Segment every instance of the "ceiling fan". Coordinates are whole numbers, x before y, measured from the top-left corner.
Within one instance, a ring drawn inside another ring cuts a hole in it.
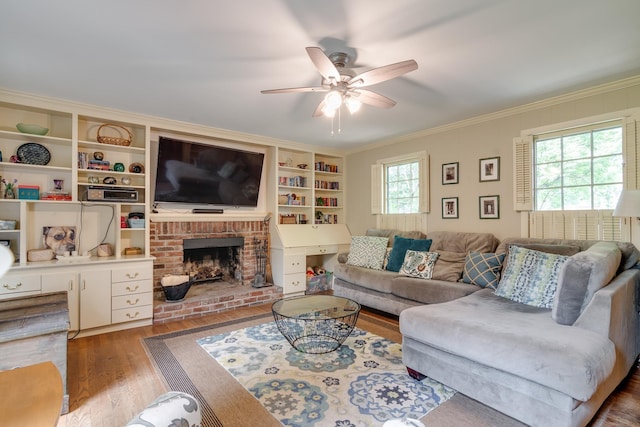
[[[306,50],[310,58],[322,77],[321,85],[316,87],[305,87],[262,90],[263,94],[306,92],[328,92],[313,113],[313,117],[324,115],[332,118],[343,103],[353,114],[364,104],[384,108],[390,108],[396,105],[395,101],[383,95],[364,88],[395,78],[417,69],[418,65],[415,60],[408,60],[376,68],[357,74],[348,66],[350,58],[346,53],[338,52],[327,55],[319,47],[307,47]]]

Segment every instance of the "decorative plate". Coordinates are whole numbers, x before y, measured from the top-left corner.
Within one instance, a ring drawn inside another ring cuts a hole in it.
[[[26,164],[41,165],[46,165],[50,162],[51,158],[50,152],[43,145],[35,143],[26,143],[17,148],[17,155],[20,161],[21,162]]]
[[[144,167],[141,163],[135,162],[136,163],[132,163],[129,167],[129,172],[134,173],[144,173]]]

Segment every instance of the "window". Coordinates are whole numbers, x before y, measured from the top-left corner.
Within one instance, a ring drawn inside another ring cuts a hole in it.
[[[426,152],[419,152],[393,158],[379,160],[372,168],[372,214],[407,214],[427,212],[428,188],[427,182],[428,172],[428,165]]]
[[[540,211],[557,210],[592,210],[613,209],[623,186],[623,136],[622,127],[619,122],[597,125],[548,134],[534,136],[534,187],[535,209]]]
[[[384,169],[385,195],[385,213],[392,214],[411,213],[415,213],[419,212],[419,196],[420,190],[419,163],[416,159],[411,161],[385,165]]]

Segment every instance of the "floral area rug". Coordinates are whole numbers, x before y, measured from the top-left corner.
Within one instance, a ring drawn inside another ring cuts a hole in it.
[[[227,333],[202,338],[196,341],[277,419],[284,425],[293,426],[349,427],[380,426],[387,420],[407,417],[419,419],[455,394],[454,390],[428,378],[418,382],[408,375],[402,361],[401,345],[357,328],[336,351],[323,354],[306,354],[293,349],[277,328],[275,322],[271,322]]]

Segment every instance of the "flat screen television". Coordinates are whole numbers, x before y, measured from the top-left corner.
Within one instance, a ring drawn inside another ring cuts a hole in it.
[[[264,153],[254,152],[231,148],[186,141],[159,136],[154,201],[194,204],[253,207],[257,207],[264,159]]]

